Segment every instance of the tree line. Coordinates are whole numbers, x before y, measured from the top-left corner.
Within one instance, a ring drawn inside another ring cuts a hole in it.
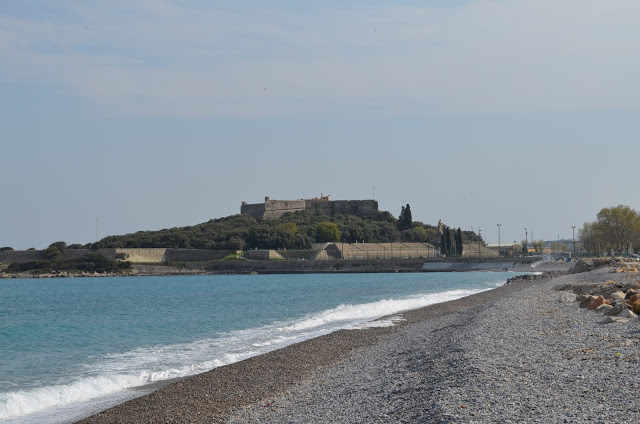
[[[598,213],[595,221],[585,223],[578,233],[578,237],[584,248],[590,255],[613,251],[618,255],[631,254],[637,251],[640,246],[640,213],[625,205],[619,205],[614,207],[609,207],[601,209]]]

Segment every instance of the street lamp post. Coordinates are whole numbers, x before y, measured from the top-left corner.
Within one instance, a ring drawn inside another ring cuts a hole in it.
[[[499,250],[499,254],[500,256],[501,249],[500,232],[500,228],[502,224],[497,224],[499,237],[499,247],[498,252]]]
[[[525,228],[525,241],[526,253],[528,257],[528,231],[526,227]]]
[[[481,230],[482,229],[478,228],[479,242],[479,257],[481,257]]]
[[[572,231],[573,247],[573,255],[575,258],[575,230],[576,226],[572,226]]]

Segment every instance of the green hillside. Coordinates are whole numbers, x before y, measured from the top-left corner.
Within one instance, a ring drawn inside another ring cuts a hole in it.
[[[321,213],[313,213],[309,211],[301,211],[286,214],[278,219],[259,221],[249,215],[237,215],[216,219],[197,225],[153,231],[142,231],[131,234],[107,237],[95,243],[87,244],[88,248],[185,248],[208,249],[309,249],[312,243],[321,242],[342,241],[352,243],[365,241],[378,243],[402,241],[411,242],[428,242],[439,244],[440,240],[435,227],[418,222],[412,222],[408,229],[400,230],[407,227],[406,221],[400,221],[388,212],[379,212],[369,218],[362,218],[352,215],[339,215],[329,217]],[[465,238],[474,239],[475,233],[465,233]]]

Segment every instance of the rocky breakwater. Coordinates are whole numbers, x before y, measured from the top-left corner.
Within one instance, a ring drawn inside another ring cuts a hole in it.
[[[10,273],[0,271],[0,279],[36,278],[40,279],[45,278],[63,278],[86,277],[124,277],[126,276],[139,275],[134,271],[125,270],[127,271],[103,272],[79,271],[56,271],[37,273],[26,272]]]
[[[566,271],[551,271],[537,274],[529,274],[519,275],[508,279],[505,283],[505,285],[515,284],[520,283],[541,280],[549,280],[555,277],[566,274]]]

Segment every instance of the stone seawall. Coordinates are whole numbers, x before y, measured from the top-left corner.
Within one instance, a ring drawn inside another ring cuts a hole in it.
[[[399,272],[420,272],[424,261],[419,259],[411,260],[368,260],[364,261],[352,260],[299,261],[226,261],[210,262],[202,265],[207,273],[257,273],[261,274],[290,273],[336,273]],[[190,269],[197,264],[186,264]]]
[[[487,270],[498,270],[511,269],[514,265],[514,261],[481,262],[465,261],[457,261],[453,262],[443,261],[435,261],[431,262],[425,262],[422,267],[422,271],[433,272],[461,272]]]

